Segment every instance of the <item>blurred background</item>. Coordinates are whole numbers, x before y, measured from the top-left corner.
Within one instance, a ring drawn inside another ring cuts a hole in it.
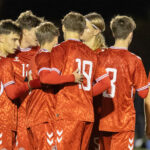
[[[35,15],[42,17],[50,21],[52,21],[59,27],[61,32],[61,20],[65,14],[71,11],[76,11],[81,13],[84,15],[90,12],[96,11],[96,12],[101,14],[104,18],[106,25],[106,30],[104,33],[106,40],[107,46],[111,46],[114,42],[109,26],[109,21],[110,23],[111,18],[118,14],[123,15],[127,15],[133,17],[137,25],[134,35],[133,40],[129,48],[130,51],[138,55],[142,58],[147,73],[147,75],[150,69],[150,0],[124,0],[119,1],[111,0],[0,0],[0,19],[11,19],[16,20],[19,15],[22,11],[28,10],[32,10]],[[150,149],[150,142],[146,138],[144,134],[144,119],[143,100],[136,95],[135,100],[135,105],[137,118],[136,125],[136,137],[135,146],[140,148],[142,150],[140,147],[146,147]],[[61,33],[59,41],[60,42],[64,39]]]

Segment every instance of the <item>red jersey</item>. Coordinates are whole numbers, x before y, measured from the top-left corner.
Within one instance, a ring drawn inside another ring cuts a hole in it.
[[[40,89],[33,89],[30,95],[30,98],[27,103],[27,116],[28,126],[32,126],[46,122],[51,122],[49,121],[54,120],[54,111],[55,101],[53,97],[53,88],[49,85],[45,85]],[[31,64],[32,75],[33,79],[34,79],[38,78],[38,74],[43,70],[51,70],[50,68],[50,64],[51,58],[50,53],[46,50],[39,50],[39,51],[33,58]]]
[[[135,90],[140,91],[145,89],[148,88],[147,83],[147,79],[144,67],[142,61],[140,60],[142,59],[128,51],[127,49],[121,48],[110,47],[106,52],[100,53],[99,58],[101,62],[106,69],[107,73],[108,72],[111,79],[111,89],[110,93],[105,92],[103,93],[102,102],[101,101],[102,107],[101,114],[99,124],[99,129],[102,131],[119,132],[124,131],[135,130],[135,113],[134,104],[133,102]]]
[[[24,48],[26,49],[20,48],[20,49],[13,59],[14,72],[15,76],[15,81],[18,83],[23,82],[28,75],[29,68],[29,64],[32,58],[35,54],[38,51],[39,47],[36,47],[32,48]],[[20,102],[22,108],[23,106],[25,110],[26,101],[28,100],[23,100],[27,97],[28,93],[29,92],[25,93],[21,98],[21,101]],[[21,102],[24,101],[23,103]]]
[[[5,91],[4,88],[11,84],[13,84],[15,83],[14,74],[14,70],[11,59],[7,58],[0,58],[0,65],[1,69],[0,74],[0,81],[1,79],[0,86],[0,122],[1,126],[7,127],[7,128],[12,130],[16,130],[17,114],[17,107],[14,103],[14,101],[9,99],[7,96]]]
[[[99,81],[107,75],[105,71],[105,69],[100,69],[102,68],[98,67],[98,62],[97,57],[93,51],[84,44],[82,42],[75,40],[68,40],[55,47],[51,53],[51,68],[52,68],[63,75],[67,75],[72,73],[78,68],[80,72],[84,75],[84,80],[82,84],[69,83],[65,84],[64,85],[56,95],[56,101],[57,99],[56,108],[56,115],[57,119],[77,120],[93,122],[94,120],[93,106],[92,89],[92,84],[94,80]]]

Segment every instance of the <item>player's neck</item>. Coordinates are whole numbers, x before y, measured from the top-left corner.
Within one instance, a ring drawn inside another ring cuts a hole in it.
[[[80,35],[79,34],[75,32],[72,32],[68,31],[70,32],[65,32],[64,40],[67,41],[65,40],[73,39],[80,40]]]
[[[25,38],[22,38],[20,46],[22,48],[29,48],[29,45]]]
[[[94,51],[95,49],[94,50],[95,41],[95,37],[94,37],[89,40],[84,42],[84,44],[85,44]]]
[[[41,49],[45,49],[49,51],[50,53],[53,47],[51,44],[43,44],[45,45],[41,45],[40,48]]]
[[[115,47],[122,47],[128,49],[129,45],[129,44],[128,40],[116,40],[114,46]]]
[[[8,54],[5,50],[4,46],[0,44],[0,56],[3,57],[7,57],[8,55]]]

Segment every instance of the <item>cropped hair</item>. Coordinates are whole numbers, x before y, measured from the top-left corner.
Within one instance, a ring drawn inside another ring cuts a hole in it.
[[[22,31],[19,25],[14,21],[10,19],[5,19],[7,20],[1,20],[0,23],[0,34],[8,34],[13,33],[17,34],[21,36],[22,32]]]
[[[82,34],[83,33],[86,26],[86,22],[84,16],[81,14],[77,12],[68,12],[70,13],[66,14],[62,20],[62,23],[67,30],[69,31],[78,32],[80,34]]]
[[[135,30],[136,26],[136,25],[133,19],[131,18],[133,17],[123,16],[118,15],[112,19],[110,23],[110,27],[114,36],[115,39],[126,39],[128,37],[129,33],[133,32]]]
[[[30,30],[32,28],[36,27],[42,23],[43,22],[43,18],[38,17],[33,14],[32,11],[29,10],[21,13],[16,21],[20,26],[23,30],[24,29]]]
[[[57,27],[51,22],[45,22],[43,23],[37,27],[35,33],[38,41],[40,45],[42,45],[46,43],[46,42],[50,42],[55,38],[53,37],[59,36],[59,31]]]

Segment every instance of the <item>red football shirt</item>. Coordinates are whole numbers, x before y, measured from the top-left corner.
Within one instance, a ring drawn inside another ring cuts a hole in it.
[[[104,52],[99,54],[99,58],[101,62],[106,69],[107,73],[108,72],[111,79],[111,89],[110,93],[106,92],[103,93],[102,101],[101,102],[102,106],[101,115],[99,123],[99,129],[102,131],[119,132],[124,131],[135,130],[135,112],[133,100],[135,91],[140,91],[145,89],[148,88],[147,83],[147,79],[144,67],[141,58],[140,58],[134,54],[133,54],[126,49],[122,48],[111,47],[106,51]]]
[[[1,79],[0,86],[0,122],[1,126],[3,126],[7,128],[12,130],[16,130],[17,114],[17,107],[14,103],[14,101],[10,100],[7,96],[5,91],[4,88],[11,84],[13,84],[15,83],[13,67],[11,59],[7,58],[2,58],[1,56],[0,61],[0,65],[1,69],[0,74],[0,81]]]
[[[28,78],[28,74],[30,65],[29,65],[32,58],[37,52],[39,48],[40,47],[35,47],[31,48],[20,48],[15,55],[16,56],[13,56],[12,60],[14,71],[15,81],[18,83],[20,83],[24,81],[27,76]],[[29,91],[25,93],[20,97],[21,98],[17,100],[18,105],[20,106],[18,110],[18,126],[25,127],[26,127],[26,104],[27,102],[30,98]]]
[[[30,98],[27,103],[27,114],[28,126],[33,126],[44,122],[48,122],[54,120],[55,115],[54,113],[55,101],[53,93],[53,87],[49,85],[43,85],[41,89],[33,89],[30,95]],[[46,50],[39,50],[39,52],[34,56],[30,65],[31,66],[32,74],[33,79],[34,79],[38,78],[38,74],[43,70],[50,70],[51,72],[50,64],[51,58],[50,53]]]
[[[51,53],[51,68],[52,68],[63,75],[67,75],[72,73],[78,68],[80,72],[84,75],[84,80],[82,84],[70,83],[64,84],[64,85],[56,95],[56,101],[57,99],[56,108],[56,117],[59,119],[76,120],[93,122],[94,120],[93,105],[92,88],[92,84],[94,80],[99,81],[107,76],[108,76],[104,69],[102,69],[99,65],[96,54],[93,51],[80,41],[72,39],[61,43],[61,44],[55,47]]]

